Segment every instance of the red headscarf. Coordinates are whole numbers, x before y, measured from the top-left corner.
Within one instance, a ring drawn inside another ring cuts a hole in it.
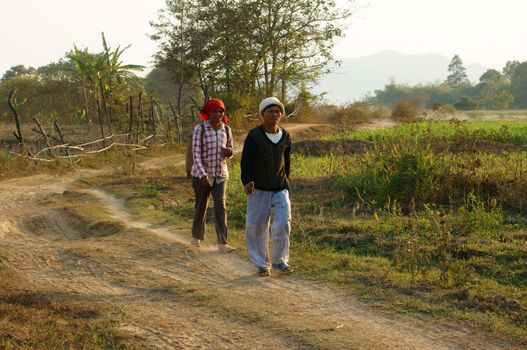
[[[210,115],[217,107],[222,108],[225,112],[226,110],[223,100],[222,102],[220,99],[213,98],[206,101],[206,102],[203,107],[199,112],[200,115],[203,121],[207,121],[210,117]],[[227,116],[225,113],[222,119],[223,123],[227,124]]]

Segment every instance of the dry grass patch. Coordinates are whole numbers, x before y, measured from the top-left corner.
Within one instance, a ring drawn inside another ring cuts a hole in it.
[[[23,287],[30,284],[4,267],[0,269],[0,349],[64,349],[68,348],[97,349],[137,349],[142,348],[118,328],[123,319],[122,311],[114,305],[106,303],[81,300],[74,294],[52,292],[41,290],[34,290]]]

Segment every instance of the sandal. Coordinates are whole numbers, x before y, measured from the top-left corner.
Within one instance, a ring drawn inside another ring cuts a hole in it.
[[[225,253],[230,253],[236,250],[237,249],[227,244],[221,244],[219,245],[218,246],[218,250],[222,253],[227,254]]]
[[[199,239],[192,237],[190,241],[190,243],[192,246],[199,247],[201,246],[200,241]]]
[[[258,268],[258,275],[261,277],[265,277],[270,276],[270,272],[267,268],[263,267],[259,267],[261,268]]]
[[[287,264],[285,263],[282,263],[278,264],[273,264],[272,267],[279,270],[280,272],[285,274],[293,272],[293,268]]]

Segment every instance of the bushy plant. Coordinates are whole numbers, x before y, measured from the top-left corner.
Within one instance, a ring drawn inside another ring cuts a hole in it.
[[[369,104],[365,103],[354,103],[343,107],[338,107],[333,113],[329,115],[329,122],[333,123],[346,124],[353,124],[366,122],[370,121],[374,119],[384,119],[389,117],[389,112],[386,108],[377,106],[373,106]]]
[[[471,97],[463,96],[458,100],[454,103],[454,107],[460,110],[471,110],[476,109],[477,105],[476,101],[472,98]]]
[[[527,205],[527,194],[524,189],[527,185],[525,165],[527,161],[523,153],[514,153],[501,155],[477,153],[475,154],[462,154],[449,157],[449,167],[445,172],[441,182],[442,191],[438,200],[453,205],[472,208],[474,203],[470,198],[474,197],[481,201],[490,203],[493,198],[500,207],[510,212],[526,213]]]
[[[374,200],[379,206],[384,206],[391,201],[396,200],[405,211],[414,211],[434,199],[439,187],[439,182],[443,169],[447,166],[443,162],[442,158],[434,154],[429,147],[421,148],[417,144],[407,140],[394,140],[384,145],[380,146],[375,150],[365,154],[357,172],[341,179],[341,183],[349,194],[354,196],[358,193],[370,201]]]
[[[496,230],[503,226],[504,218],[502,210],[495,199],[491,199],[487,205],[472,193],[470,193],[466,199],[465,204],[459,207],[458,214],[454,222],[456,231],[465,235],[474,234],[478,235],[497,236]]]
[[[421,109],[420,105],[416,102],[411,100],[403,100],[398,102],[393,106],[392,111],[392,117],[397,120],[403,122],[415,122],[418,118],[420,112],[421,114]]]
[[[466,243],[454,234],[451,222],[458,214],[448,215],[443,211],[434,206],[426,205],[422,211],[414,213],[408,216],[403,214],[398,204],[394,202],[381,211],[381,219],[385,232],[389,233],[384,237],[392,242],[394,248],[393,253],[393,266],[402,271],[410,273],[412,283],[415,284],[419,278],[423,280],[434,270],[438,272],[435,276],[442,287],[449,287],[453,284],[458,287],[466,284],[472,277],[472,272],[466,262],[457,258],[456,253],[464,248]]]

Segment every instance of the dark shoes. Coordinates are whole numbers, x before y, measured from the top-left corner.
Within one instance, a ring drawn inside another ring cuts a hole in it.
[[[272,268],[277,269],[280,273],[284,274],[287,274],[293,272],[293,268],[285,263],[282,263],[278,264],[272,264]],[[258,275],[261,277],[266,277],[270,276],[270,271],[268,268],[264,267],[259,267],[258,270]]]
[[[273,264],[272,267],[278,270],[282,273],[287,274],[293,272],[293,268],[285,263],[281,263],[279,264]]]
[[[261,277],[266,277],[270,276],[270,272],[267,268],[263,267],[259,267],[261,268],[258,268],[258,275]]]

